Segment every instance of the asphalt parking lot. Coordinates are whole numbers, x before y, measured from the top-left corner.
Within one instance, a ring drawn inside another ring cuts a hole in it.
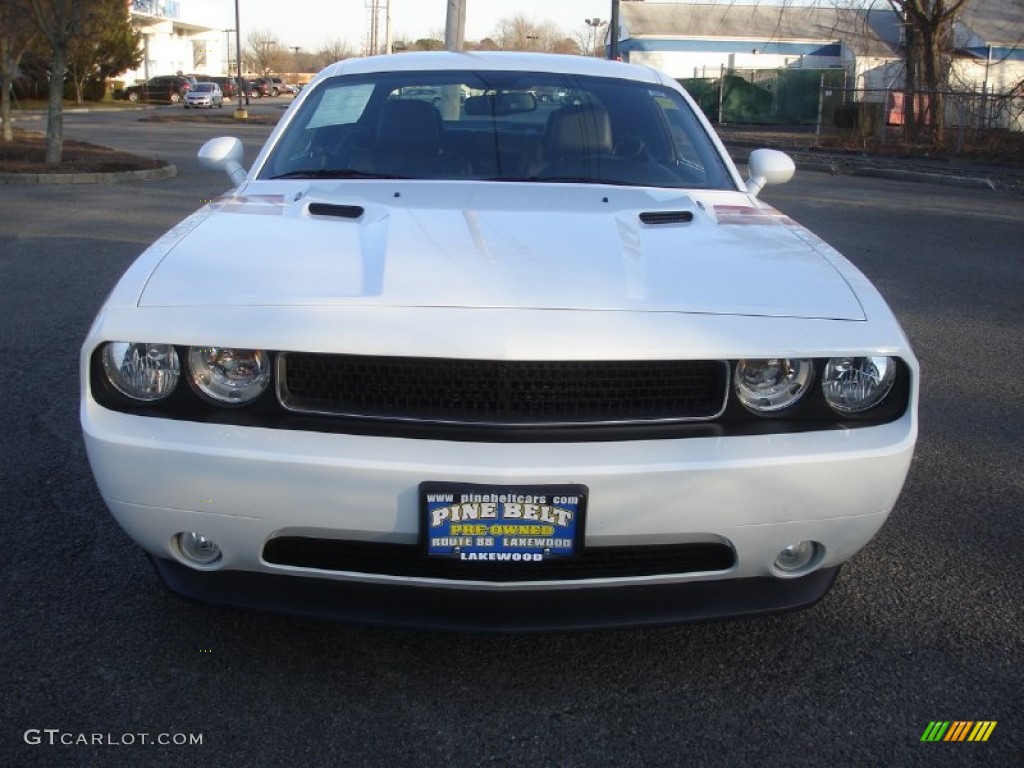
[[[201,169],[193,156],[205,138],[232,132],[246,141],[248,163],[271,127],[207,122],[138,122],[138,113],[68,115],[67,136],[164,157],[179,166],[176,179],[113,185],[0,187],[0,398],[5,439],[0,456],[0,524],[4,541],[3,727],[0,760],[7,765],[682,766],[795,765],[1010,766],[1024,759],[1024,540],[1022,536],[1024,413],[1024,228],[1020,195],[805,172],[763,197],[825,238],[865,271],[893,306],[922,363],[921,437],[907,486],[894,513],[877,538],[844,569],[834,589],[812,610],[761,619],[660,629],[543,636],[469,636],[357,628],[189,604],[164,590],[145,558],[110,518],[92,482],[78,426],[78,350],[97,308],[124,268],[162,232],[229,186],[225,176]],[[920,737],[932,720],[997,721],[985,743],[924,743]],[[252,109],[281,109],[280,99]]]

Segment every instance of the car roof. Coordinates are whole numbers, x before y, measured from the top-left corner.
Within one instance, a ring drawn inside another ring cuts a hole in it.
[[[404,52],[399,54],[346,59],[329,66],[320,73],[320,77],[381,72],[448,70],[488,70],[529,71],[560,74],[587,75],[627,79],[653,83],[666,83],[666,77],[653,68],[590,57],[555,54],[491,51],[431,51],[427,52]]]

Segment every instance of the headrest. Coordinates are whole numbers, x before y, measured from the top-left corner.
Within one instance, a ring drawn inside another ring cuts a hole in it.
[[[385,102],[378,119],[376,144],[377,149],[440,149],[441,116],[437,109],[429,102],[410,99],[393,99]]]
[[[601,106],[569,105],[554,113],[554,124],[552,136],[552,142],[557,153],[574,155],[585,154],[604,154],[611,153],[613,147],[611,125],[607,112]]]

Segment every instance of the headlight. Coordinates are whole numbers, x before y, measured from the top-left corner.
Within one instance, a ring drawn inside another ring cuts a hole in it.
[[[129,342],[111,342],[104,345],[101,357],[104,372],[111,385],[125,396],[138,401],[151,402],[167,397],[173,392],[180,376],[180,363],[173,345]]]
[[[220,404],[244,404],[258,397],[266,388],[270,380],[270,361],[268,353],[258,350],[217,347],[191,347],[189,351],[189,363],[192,383],[201,393]]]
[[[823,390],[827,402],[834,410],[845,414],[860,413],[878,405],[888,394],[892,388],[896,377],[896,360],[890,357],[879,356],[875,357],[843,357],[830,359],[826,365],[822,379]]]
[[[810,359],[777,359],[764,359],[740,360],[737,364],[734,376],[734,386],[737,397],[745,407],[756,413],[768,413],[780,411],[796,403],[807,392],[813,376],[813,365]]]

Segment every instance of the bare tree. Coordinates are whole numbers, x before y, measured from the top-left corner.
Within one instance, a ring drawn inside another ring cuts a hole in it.
[[[264,30],[252,32],[248,35],[246,48],[243,55],[246,64],[250,70],[265,75],[282,70],[288,58],[287,51],[271,31]]]
[[[953,41],[953,28],[956,16],[967,4],[968,0],[887,0],[888,4],[901,18],[905,26],[905,96],[904,100],[908,133],[911,138],[920,138],[929,129],[936,143],[941,144],[944,138],[945,119],[943,106],[944,94],[948,87]],[[917,94],[923,90],[929,98],[918,104]],[[919,114],[922,107],[924,114]]]
[[[444,43],[443,39],[429,37],[417,39],[408,46],[408,51],[439,51],[444,50]]]
[[[529,51],[540,50],[540,30],[538,25],[526,15],[520,13],[513,16],[500,19],[495,30],[494,38],[502,50]]]
[[[586,19],[586,27],[574,32],[572,38],[579,48],[582,55],[590,57],[603,56],[603,43],[607,28],[607,22],[600,19]]]
[[[569,54],[579,55],[582,51],[578,43],[567,34],[551,20],[545,20],[536,27],[538,38],[537,42],[539,50],[552,53]]]
[[[346,41],[339,39],[324,42],[314,54],[314,60],[317,71],[335,62],[354,57],[356,53],[352,46]]]
[[[11,96],[14,82],[19,73],[18,65],[22,55],[31,43],[36,29],[21,0],[0,0],[0,122],[2,122],[2,141],[7,142],[13,141],[13,126],[11,108]]]
[[[318,59],[316,53],[307,52],[296,46],[297,47],[290,47],[291,52],[290,57],[289,71],[293,73],[304,73],[317,72],[321,67],[317,67]]]
[[[38,30],[50,48],[51,56],[45,162],[54,165],[60,165],[63,149],[63,87],[66,74],[69,47],[99,12],[103,0],[26,0]]]
[[[521,13],[500,19],[491,38],[485,38],[487,42],[492,43],[502,50],[536,51],[577,54],[581,52],[582,46],[550,20],[538,22]]]

